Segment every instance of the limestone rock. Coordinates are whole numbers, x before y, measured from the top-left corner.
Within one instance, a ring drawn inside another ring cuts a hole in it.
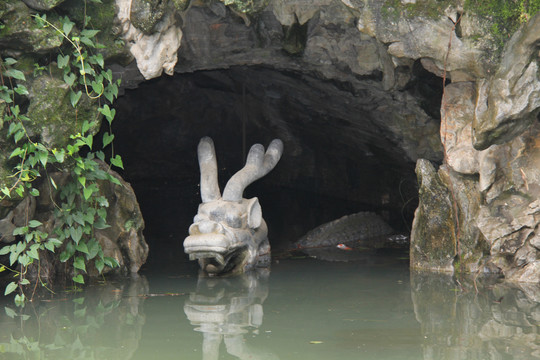
[[[131,6],[130,17],[131,23],[138,29],[142,31],[145,35],[149,35],[153,33],[158,22],[161,21],[167,9],[166,6],[168,1],[144,0],[132,0]]]
[[[440,129],[441,135],[441,139],[445,147],[447,163],[453,170],[463,174],[473,174],[478,173],[479,163],[479,151],[472,146],[472,117],[474,114],[474,99],[475,91],[474,84],[470,82],[451,83],[445,87],[445,94],[442,100],[441,113],[442,120]]]
[[[432,164],[428,160],[419,159],[416,168],[419,186],[419,206],[416,211],[411,234],[410,263],[412,268],[424,268],[448,272],[453,272],[453,261],[457,252],[456,223],[451,194]]]
[[[515,34],[505,48],[500,65],[494,76],[479,81],[478,87],[475,120],[473,124],[474,132],[474,146],[478,149],[484,149],[493,144],[498,144],[508,141],[521,133],[533,122],[537,115],[540,107],[540,79],[538,75],[538,49],[537,44],[540,39],[540,13],[534,17]]]
[[[0,4],[0,20],[4,26],[0,30],[0,46],[3,50],[3,56],[11,56],[18,57],[22,54],[34,53],[41,54],[47,53],[60,46],[63,41],[63,37],[55,30],[51,27],[39,27],[31,16],[32,12],[22,1],[16,0],[7,0]],[[51,14],[48,20],[54,23],[57,23],[58,15]]]
[[[131,185],[124,180],[114,171],[107,170],[121,182],[121,186],[108,182],[101,182],[100,187],[101,192],[106,196],[109,202],[109,206],[107,214],[107,222],[110,226],[109,228],[97,231],[97,237],[104,248],[104,253],[117,259],[121,264],[120,272],[129,273],[137,273],[142,265],[145,263],[149,252],[148,246],[144,239],[143,231],[144,229],[144,220],[138,204],[136,196]]]
[[[137,23],[147,31],[152,33],[147,34],[143,31],[138,29],[132,22],[131,13],[132,0],[115,0],[119,10],[117,16],[120,22],[123,36],[129,47],[132,54],[136,59],[138,68],[145,79],[149,79],[157,77],[161,75],[163,71],[168,75],[172,75],[174,67],[177,61],[177,51],[180,46],[182,37],[182,31],[176,24],[176,20],[174,11],[168,11],[160,17],[159,14],[148,13],[146,17],[154,19],[146,26],[141,25],[143,21]]]
[[[7,216],[0,220],[0,241],[7,243],[12,243],[15,239],[13,232],[15,228],[25,226],[27,219],[33,219],[35,213],[36,203],[35,199],[32,197],[27,197],[20,202],[16,207],[7,214]]]
[[[77,134],[80,130],[84,119],[92,119],[97,111],[97,104],[84,95],[80,99],[77,112],[74,112],[70,100],[70,90],[68,86],[64,81],[49,75],[43,75],[33,80],[29,89],[29,96],[30,104],[27,111],[27,116],[32,120],[26,125],[30,136],[39,136],[44,144],[52,148],[63,146],[70,140],[66,134]],[[96,132],[100,123],[95,122],[91,131]]]
[[[453,358],[458,359],[501,359],[505,358],[526,359],[535,359],[540,352],[538,326],[539,304],[538,300],[539,288],[537,284],[515,284],[499,281],[495,278],[466,276],[460,277],[458,281],[450,275],[442,274],[425,274],[414,271],[411,275],[411,292],[416,318],[420,322],[423,339],[424,359],[432,360]],[[466,333],[466,347],[462,344]]]
[[[66,0],[22,0],[27,6],[33,9],[44,11],[46,11],[50,10],[65,1]]]
[[[112,269],[105,267],[104,273],[112,272],[116,274],[132,274],[137,273],[146,260],[149,250],[143,235],[144,221],[132,187],[105,164],[100,162],[100,166],[104,171],[108,171],[120,181],[121,185],[116,185],[107,181],[99,181],[100,192],[108,200],[107,217],[108,229],[95,229],[95,237],[101,246],[105,257],[112,257],[118,261],[121,267]],[[31,197],[25,199],[9,213],[7,217],[0,221],[0,239],[5,242],[11,242],[16,239],[12,236],[5,236],[6,229],[13,231],[15,227],[24,226],[28,220],[38,219],[42,224],[39,229],[51,235],[58,221],[54,215],[55,208],[60,201],[58,192],[46,181],[38,187],[42,196],[35,198]],[[49,251],[43,249],[40,253],[39,276],[52,282],[57,280],[62,281],[73,277],[73,268],[59,261],[58,257]],[[60,189],[70,179],[67,173],[59,171],[52,171],[47,175],[53,179]],[[86,265],[88,276],[93,277],[100,275],[92,263]],[[34,278],[38,276],[38,270],[36,266],[30,266],[27,278]],[[62,248],[56,251],[61,252]]]

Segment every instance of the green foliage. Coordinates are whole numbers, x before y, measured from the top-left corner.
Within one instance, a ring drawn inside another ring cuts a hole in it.
[[[241,13],[248,14],[253,14],[259,12],[268,6],[269,0],[219,0],[227,6],[229,6],[235,10]]]
[[[107,199],[100,194],[99,183],[105,181],[121,184],[116,178],[100,167],[96,159],[105,160],[104,151],[92,152],[94,137],[90,130],[95,126],[101,113],[111,127],[116,112],[103,102],[112,103],[118,95],[119,80],[113,80],[111,70],[105,70],[103,56],[95,50],[103,47],[94,39],[100,30],[87,29],[77,30],[74,23],[67,17],[61,18],[61,27],[48,22],[45,15],[35,15],[37,26],[52,27],[67,40],[69,52],[57,54],[56,64],[70,90],[70,100],[74,113],[83,95],[100,103],[98,113],[83,121],[79,133],[71,134],[69,143],[64,148],[50,148],[28,134],[26,126],[34,121],[23,113],[21,104],[29,93],[25,86],[26,76],[17,66],[18,61],[12,57],[0,58],[0,102],[8,104],[0,120],[0,124],[7,125],[7,137],[12,140],[13,149],[9,157],[14,165],[10,184],[0,185],[0,199],[34,197],[40,196],[39,190],[34,187],[34,181],[45,175],[51,186],[58,191],[60,200],[55,206],[55,228],[48,233],[42,223],[34,219],[26,219],[26,225],[16,228],[13,233],[17,241],[0,249],[0,255],[9,255],[9,266],[1,266],[0,271],[11,270],[16,280],[6,285],[5,296],[18,290],[15,300],[19,304],[24,303],[26,298],[22,288],[30,282],[26,278],[28,267],[33,264],[39,267],[40,253],[44,251],[57,252],[60,260],[72,264],[75,283],[84,284],[83,274],[87,272],[87,264],[92,262],[100,274],[105,266],[114,267],[119,265],[116,260],[105,256],[94,234],[94,230],[107,228]],[[69,175],[69,181],[59,187],[53,178],[48,176],[47,168],[61,169]],[[103,147],[112,146],[114,136],[108,132],[102,138]],[[111,164],[123,168],[122,159],[112,151]],[[35,64],[34,74],[39,75],[46,68]]]
[[[540,10],[540,0],[466,0],[464,6],[465,12],[471,12],[478,16],[488,19],[491,24],[490,31],[497,41],[501,45],[513,34],[522,23],[526,22]]]
[[[1,315],[4,320],[3,328],[6,334],[0,342],[0,359],[59,359],[82,360],[120,358],[115,342],[127,340],[142,327],[143,319],[138,313],[133,311],[133,304],[125,300],[107,296],[112,290],[110,286],[99,286],[101,295],[98,299],[94,293],[83,296],[77,292],[63,293],[63,299],[50,301],[31,305],[24,308],[3,307],[0,311]],[[103,341],[108,334],[121,334],[113,341]]]

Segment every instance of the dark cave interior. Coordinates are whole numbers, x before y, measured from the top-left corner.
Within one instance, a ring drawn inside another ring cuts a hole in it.
[[[258,197],[268,226],[271,246],[275,249],[284,249],[314,227],[345,215],[361,211],[373,211],[379,214],[398,232],[408,234],[417,204],[415,165],[380,124],[379,105],[370,92],[343,82],[321,78],[316,75],[261,66],[239,66],[226,69],[201,71],[165,76],[142,83],[135,89],[127,89],[115,104],[117,114],[112,129],[115,135],[114,151],[122,155],[126,169],[120,173],[134,188],[146,223],[145,236],[150,248],[149,263],[187,261],[182,244],[200,202],[198,164],[196,154],[198,141],[204,136],[210,136],[215,142],[221,191],[231,175],[243,167],[245,156],[251,145],[259,143],[266,147],[273,138],[280,138],[284,143],[284,155],[274,170],[247,188],[243,197]],[[428,115],[437,116],[441,89],[440,79],[419,67],[411,69],[415,75],[405,90],[419,99],[419,104]],[[378,79],[362,79],[368,89]]]

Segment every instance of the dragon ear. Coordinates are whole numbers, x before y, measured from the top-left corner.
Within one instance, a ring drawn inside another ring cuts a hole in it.
[[[262,210],[259,202],[257,197],[248,200],[247,211],[248,216],[247,217],[248,227],[252,229],[257,229],[255,228],[261,227],[260,226],[262,222]]]

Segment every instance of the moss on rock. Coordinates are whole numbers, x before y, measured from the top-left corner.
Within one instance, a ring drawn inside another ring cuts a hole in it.
[[[419,185],[419,205],[416,211],[411,236],[410,259],[412,268],[423,268],[449,272],[453,271],[453,261],[457,252],[456,239],[456,223],[452,201],[451,192],[429,161],[420,158],[417,163],[416,171]]]
[[[93,124],[96,129],[99,125],[96,116],[98,106],[96,102],[92,101],[85,95],[82,96],[77,107],[77,111],[74,110],[70,102],[70,90],[66,83],[62,80],[47,75],[38,77],[33,81],[29,91],[30,104],[26,115],[30,118],[30,122],[27,126],[30,136],[39,137],[44,144],[52,148],[65,146],[70,140],[69,136],[80,132],[82,124],[85,120]]]
[[[65,12],[70,19],[75,22],[79,29],[85,28],[85,16],[87,17],[88,23],[87,27],[100,30],[96,37],[103,48],[97,50],[103,55],[106,62],[116,62],[125,66],[134,59],[128,49],[121,35],[121,26],[117,18],[117,8],[114,0],[102,0],[100,5],[89,2],[84,7],[84,3],[79,0],[67,0],[58,8],[62,11]]]
[[[228,6],[235,11],[245,14],[249,15],[253,15],[260,12],[268,6],[270,0],[219,0],[222,2],[227,6]]]
[[[0,23],[4,25],[0,29],[0,48],[6,49],[3,55],[17,56],[21,53],[33,53],[44,54],[62,45],[63,38],[56,30],[51,27],[39,27],[32,17],[32,12],[23,2],[15,0],[7,0],[0,6]],[[48,17],[48,21],[58,24],[58,15],[51,13]]]

